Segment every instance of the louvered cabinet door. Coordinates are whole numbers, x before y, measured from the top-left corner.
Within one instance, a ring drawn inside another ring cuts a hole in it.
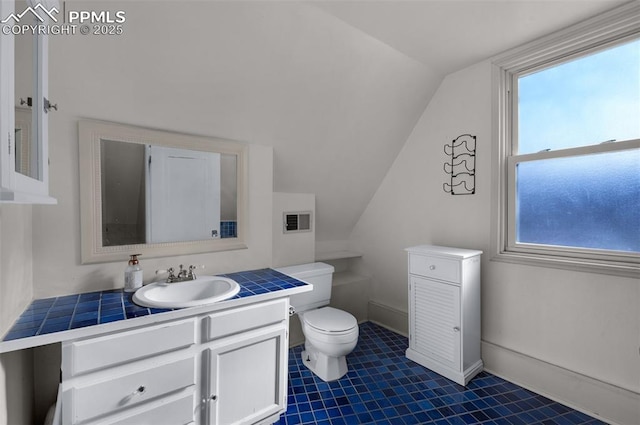
[[[418,277],[411,276],[411,310],[414,319],[411,323],[410,336],[410,347],[440,363],[444,366],[456,371],[461,371],[460,304],[460,286],[439,282]]]

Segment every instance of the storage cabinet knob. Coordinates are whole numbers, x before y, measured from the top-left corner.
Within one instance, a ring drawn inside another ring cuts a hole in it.
[[[435,271],[436,267],[435,265],[431,265],[430,264],[429,269],[433,271],[434,269]]]
[[[452,329],[456,332],[459,332],[460,331],[460,327],[456,326]]]

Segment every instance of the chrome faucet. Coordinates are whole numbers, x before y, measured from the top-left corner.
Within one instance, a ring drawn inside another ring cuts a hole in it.
[[[175,272],[175,268],[171,267],[166,270],[157,270],[156,274],[168,273],[168,276],[165,283],[171,283],[187,281],[195,280],[197,277],[195,271],[199,266],[190,265],[186,270],[181,263],[179,269],[176,276]],[[204,266],[200,266],[200,268],[204,268]]]

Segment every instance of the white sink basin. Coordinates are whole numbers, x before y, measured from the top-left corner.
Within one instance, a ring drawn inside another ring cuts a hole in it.
[[[133,300],[136,304],[146,307],[171,309],[172,308],[183,308],[203,305],[229,299],[236,295],[240,289],[239,284],[235,281],[228,278],[217,276],[200,276],[194,280],[174,283],[158,282],[152,283],[139,289],[134,293]]]

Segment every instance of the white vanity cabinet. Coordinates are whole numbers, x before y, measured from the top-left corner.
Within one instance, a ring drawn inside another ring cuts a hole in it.
[[[193,350],[197,343],[196,335],[197,325],[195,318],[101,336],[62,343],[62,424],[88,424],[101,423],[116,424],[173,423],[177,425],[193,423],[197,392],[197,352]]]
[[[461,385],[465,385],[483,369],[480,342],[481,323],[480,294],[480,263],[481,251],[423,245],[408,248],[409,320],[409,347],[405,353],[408,358]]]
[[[274,423],[286,409],[289,305],[287,297],[231,308],[180,320],[62,343],[62,424],[173,424],[229,425]]]

